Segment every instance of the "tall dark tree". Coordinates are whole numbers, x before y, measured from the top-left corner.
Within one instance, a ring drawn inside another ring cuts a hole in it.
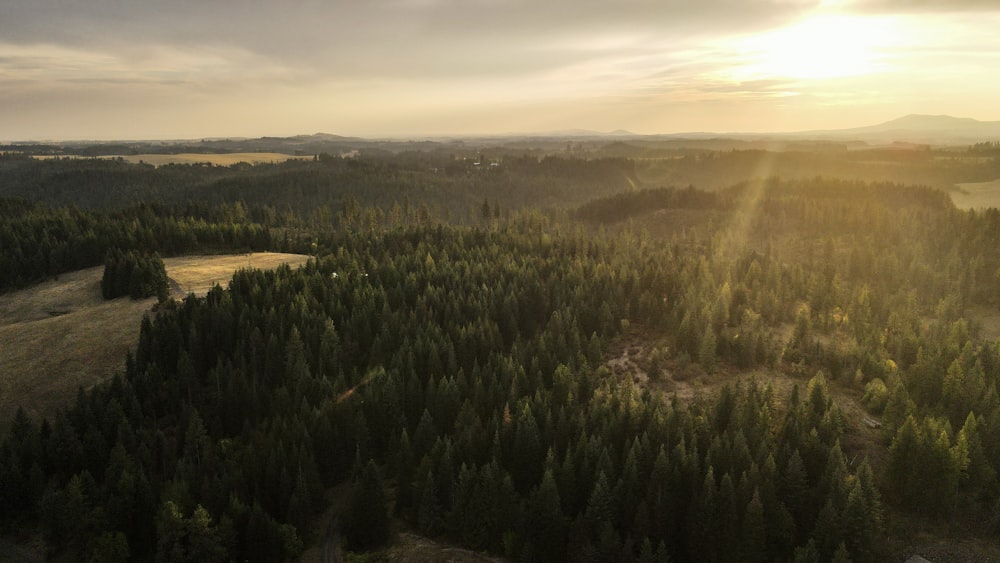
[[[383,485],[376,466],[373,460],[369,460],[361,476],[360,481],[356,483],[352,493],[349,513],[345,517],[343,526],[347,543],[351,549],[367,550],[385,543],[389,536],[389,519]]]

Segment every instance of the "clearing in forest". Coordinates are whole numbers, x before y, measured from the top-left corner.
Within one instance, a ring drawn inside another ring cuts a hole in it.
[[[34,418],[46,415],[74,398],[79,387],[88,387],[105,379],[123,369],[126,351],[135,348],[141,318],[156,302],[155,298],[133,300],[127,297],[106,301],[101,297],[100,282],[104,267],[97,267],[64,274],[26,289],[0,295],[0,432],[5,432],[19,404]],[[304,264],[308,258],[302,254],[265,253],[167,258],[164,262],[174,297],[182,298],[190,292],[203,296],[215,283],[225,286],[236,270],[249,267],[267,269],[286,263],[293,267]]]
[[[969,209],[1000,208],[1000,179],[989,182],[969,183],[957,184],[957,189],[953,191],[949,192],[952,200],[957,207],[964,210]]]
[[[249,152],[245,153],[194,153],[160,154],[114,155],[95,157],[103,159],[121,159],[136,164],[140,163],[149,164],[157,167],[169,164],[190,164],[207,163],[217,166],[229,166],[243,162],[251,164],[284,162],[290,160],[313,159],[314,155],[300,156],[269,152]],[[82,156],[64,155],[56,156],[36,156],[35,158],[43,159],[52,158],[95,158]]]
[[[809,381],[817,370],[803,370],[785,362],[779,362],[777,366],[740,369],[722,362],[709,371],[691,361],[663,360],[658,370],[651,365],[655,348],[665,348],[665,341],[652,331],[634,328],[613,341],[603,364],[614,378],[629,378],[640,387],[659,394],[668,402],[675,397],[683,402],[689,402],[697,398],[716,395],[724,385],[749,385],[755,383],[772,386],[777,421],[784,415],[786,402],[791,395],[793,387],[798,385],[801,399],[806,399]],[[878,419],[865,410],[861,401],[863,390],[826,374],[827,391],[844,416],[844,434],[841,438],[841,445],[850,465],[866,458],[875,466],[882,466],[887,451],[882,444],[882,430],[868,425],[864,419]],[[787,343],[792,331],[790,324],[775,331],[774,336],[782,343]],[[660,372],[651,377],[653,371]]]

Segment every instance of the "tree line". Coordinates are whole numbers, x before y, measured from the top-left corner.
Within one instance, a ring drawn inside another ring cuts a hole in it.
[[[179,211],[153,205],[141,205],[118,211],[87,211],[72,207],[53,207],[20,199],[0,199],[0,292],[22,287],[67,272],[101,265],[110,252],[160,253],[169,256],[190,252],[267,250],[280,244],[268,226],[252,221],[244,215],[234,215],[228,205],[214,209],[193,206]]]
[[[390,514],[427,535],[523,560],[752,561],[883,561],[892,554],[892,513],[913,513],[938,521],[954,517],[982,536],[1000,529],[997,469],[1000,465],[1000,350],[965,313],[969,307],[994,307],[1000,230],[997,211],[959,212],[941,192],[929,188],[814,178],[746,183],[718,193],[666,190],[621,194],[582,208],[573,217],[532,210],[477,214],[477,225],[448,225],[428,216],[405,219],[355,201],[323,230],[292,211],[287,245],[313,245],[315,258],[300,270],[238,271],[227,288],[166,304],[142,322],[137,350],[111,381],[81,392],[73,405],[40,422],[19,413],[0,451],[0,517],[6,527],[40,526],[54,555],[101,560],[286,560],[317,539],[313,525],[325,488],[346,480],[355,481],[353,511],[343,521],[349,548],[367,549],[384,541]],[[605,363],[614,344],[639,332],[655,335],[657,346],[650,384],[610,371]],[[883,427],[874,437],[885,458],[866,460],[861,424],[838,406],[846,389]],[[762,381],[723,386],[724,373],[752,369],[793,379],[787,392]],[[690,401],[662,395],[655,385],[693,379],[714,389]],[[660,232],[658,208],[678,211],[669,220],[687,220],[710,208],[714,219]],[[213,208],[218,217],[254,213],[242,205]]]
[[[156,254],[148,255],[137,253],[133,251],[124,252],[118,249],[113,249],[105,259],[103,275],[100,283],[103,297],[108,300],[127,295],[134,299],[156,296],[163,303],[169,296],[169,288],[168,279],[162,259]]]

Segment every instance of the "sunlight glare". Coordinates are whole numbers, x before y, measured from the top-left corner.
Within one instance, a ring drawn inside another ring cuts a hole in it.
[[[889,51],[900,39],[900,31],[893,18],[884,18],[830,15],[817,15],[793,25],[770,32],[743,38],[737,41],[736,47],[747,62],[735,70],[732,77],[738,80],[769,78],[783,78],[807,80],[818,80],[872,74],[888,68]]]

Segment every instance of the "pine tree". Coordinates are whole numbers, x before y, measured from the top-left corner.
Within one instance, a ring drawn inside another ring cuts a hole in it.
[[[566,544],[566,521],[561,509],[561,504],[558,490],[555,480],[551,471],[546,471],[540,484],[532,493],[528,503],[528,508],[526,516],[525,537],[534,547],[534,551],[541,559],[547,561],[558,560],[565,554]]]
[[[421,497],[418,509],[417,521],[420,529],[424,535],[433,536],[437,534],[440,530],[441,524],[441,506],[436,491],[434,475],[433,471],[428,471],[427,476],[422,485],[421,490]]]
[[[853,563],[846,546],[842,541],[838,546],[837,550],[835,551],[831,560],[831,563]]]
[[[369,460],[358,483],[352,493],[350,511],[344,522],[344,530],[347,542],[350,548],[364,550],[373,548],[383,544],[389,539],[389,518],[387,510],[383,486],[373,459]]]
[[[764,560],[766,540],[766,532],[763,509],[759,494],[756,490],[751,500],[747,505],[742,523],[739,550],[739,560],[747,562],[758,562]]]

